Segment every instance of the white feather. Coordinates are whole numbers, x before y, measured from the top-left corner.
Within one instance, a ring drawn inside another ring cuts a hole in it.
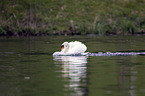
[[[53,53],[53,56],[70,56],[68,55],[72,56],[70,55],[75,56],[83,56],[88,54],[89,53],[84,53],[87,49],[86,45],[78,41],[73,41],[71,42],[67,43],[69,42],[65,42],[61,45],[65,48],[62,48],[61,52],[57,52]]]
[[[87,49],[87,47],[82,43],[78,41],[76,41],[68,43],[70,47],[69,48],[69,49],[67,53],[84,53]]]
[[[61,50],[62,53],[84,53],[87,49],[87,47],[82,43],[78,41],[74,41],[73,43],[73,41],[71,42],[67,43],[69,42],[65,42],[61,45],[64,45],[64,49]]]

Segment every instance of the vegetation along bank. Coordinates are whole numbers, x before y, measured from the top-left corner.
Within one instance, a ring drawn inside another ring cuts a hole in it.
[[[1,0],[0,3],[0,36],[25,36],[32,35],[30,36],[49,35],[85,35],[89,34],[108,35],[126,35],[145,34],[145,0]]]

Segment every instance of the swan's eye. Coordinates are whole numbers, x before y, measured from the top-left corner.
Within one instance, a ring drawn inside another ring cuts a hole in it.
[[[61,50],[65,49],[64,48],[64,45],[61,45]]]

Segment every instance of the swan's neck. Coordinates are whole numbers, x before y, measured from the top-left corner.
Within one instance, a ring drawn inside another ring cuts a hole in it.
[[[70,47],[68,43],[68,46],[64,48],[61,52],[66,53],[68,52]]]

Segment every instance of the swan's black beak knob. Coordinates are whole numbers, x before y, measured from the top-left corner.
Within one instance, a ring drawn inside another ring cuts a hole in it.
[[[61,50],[65,49],[64,48],[64,45],[61,45]]]

